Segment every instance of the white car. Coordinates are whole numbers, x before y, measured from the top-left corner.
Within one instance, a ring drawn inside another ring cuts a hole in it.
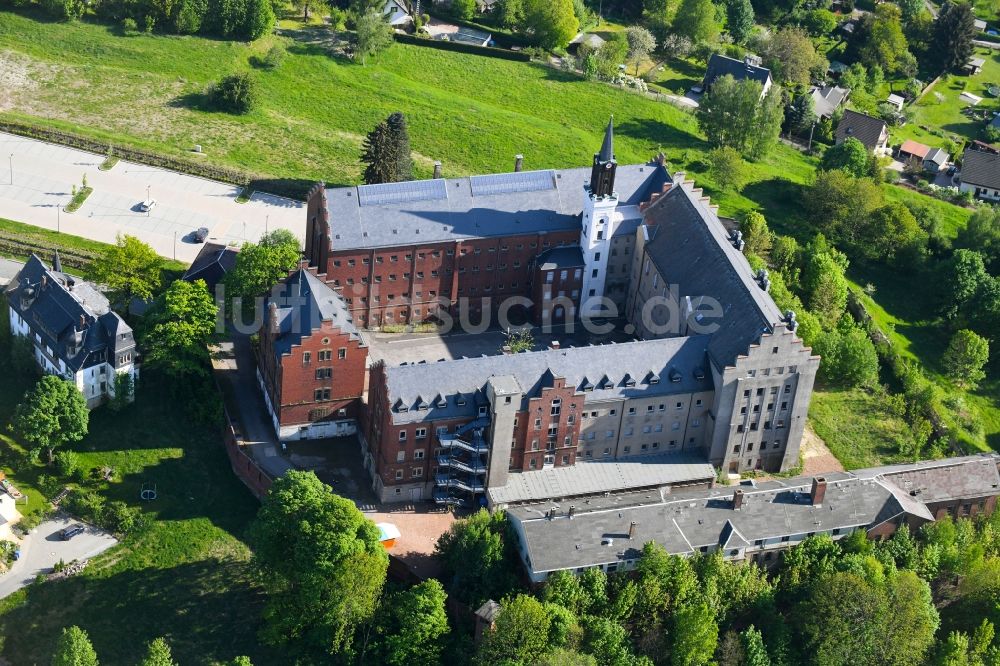
[[[148,199],[141,202],[139,207],[142,212],[149,212],[154,208],[157,203],[155,199]]]

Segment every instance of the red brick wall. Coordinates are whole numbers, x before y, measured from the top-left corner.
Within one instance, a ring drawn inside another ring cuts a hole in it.
[[[563,466],[562,456],[568,456],[567,466],[574,465],[579,436],[584,397],[576,394],[575,387],[565,387],[565,379],[557,378],[553,383],[553,387],[543,388],[540,396],[529,400],[528,413],[518,414],[518,430],[523,429],[523,438],[518,440],[512,454],[515,459],[515,467],[521,471],[541,470],[543,466],[546,452],[555,456],[555,466]],[[555,449],[549,453],[546,449],[549,442],[548,431],[550,423],[556,423],[558,427],[556,436],[552,441]],[[553,399],[561,399],[560,414],[555,417],[551,415]],[[538,450],[532,450],[533,441],[538,440]],[[540,426],[536,428],[536,421],[540,419]]]
[[[572,320],[573,312],[569,312],[568,306],[559,299],[559,293],[564,291],[564,297],[573,303],[572,307],[574,312],[578,310],[582,291],[584,266],[570,267],[560,269],[546,270],[537,269],[533,281],[531,296],[534,305],[532,311],[532,319],[536,325],[540,325],[544,322],[543,311],[550,311],[550,323],[564,323],[568,317]],[[561,316],[555,316],[554,308],[561,304],[563,308]],[[551,297],[546,299],[544,295],[546,286],[550,286]],[[561,301],[553,305],[552,301],[557,299]],[[565,280],[561,277],[564,271],[566,275]],[[578,269],[580,273],[579,277],[575,277]],[[548,282],[550,274],[552,282]],[[576,290],[576,298],[572,295]]]
[[[365,327],[379,326],[385,323],[407,323],[427,320],[432,317],[439,303],[449,306],[452,314],[457,314],[456,301],[463,297],[470,299],[470,313],[482,312],[485,298],[491,298],[491,309],[495,312],[503,298],[515,295],[530,296],[533,261],[539,253],[556,245],[578,243],[577,231],[563,231],[549,234],[527,235],[400,246],[375,250],[331,250],[325,265],[327,282],[340,289],[358,323]],[[308,253],[311,264],[323,253]]]

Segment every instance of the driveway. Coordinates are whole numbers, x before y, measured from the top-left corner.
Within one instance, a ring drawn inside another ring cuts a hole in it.
[[[21,269],[24,263],[8,259],[0,258],[0,287],[7,285],[11,279],[13,279]]]
[[[42,523],[23,539],[21,545],[21,556],[7,573],[0,577],[0,598],[5,597],[31,583],[39,573],[51,573],[55,564],[61,559],[67,564],[73,560],[83,560],[91,558],[105,551],[118,543],[114,537],[92,526],[87,526],[85,532],[77,535],[68,541],[63,541],[60,536],[60,531],[66,527],[80,522],[66,517],[58,517]]]
[[[223,244],[258,240],[265,231],[285,227],[302,240],[305,230],[305,212],[304,203],[262,193],[256,194],[245,204],[235,203],[240,187],[149,166],[120,161],[109,171],[99,171],[104,156],[0,132],[0,211],[10,219],[103,242],[114,242],[118,233],[136,235],[162,255],[190,263],[202,246],[191,241],[190,234],[200,227],[209,228],[209,239]],[[84,173],[93,192],[79,210],[71,214],[59,211],[69,203],[73,185],[80,187]],[[148,196],[158,201],[150,213],[141,212],[137,205]]]

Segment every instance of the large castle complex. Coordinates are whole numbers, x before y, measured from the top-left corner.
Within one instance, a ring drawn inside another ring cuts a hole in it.
[[[819,359],[796,337],[794,313],[781,313],[769,296],[766,272],[754,272],[743,255],[739,232],[728,232],[707,200],[682,173],[669,174],[662,156],[645,165],[617,165],[611,123],[590,169],[522,171],[519,160],[513,173],[341,188],[314,188],[307,205],[306,261],[274,299],[261,341],[261,379],[278,435],[286,440],[358,431],[375,489],[382,500],[486,501],[493,506],[667,485],[710,486],[717,466],[729,474],[750,469],[783,470],[795,465]],[[544,327],[600,318],[628,334],[632,341],[398,365],[369,363],[364,331],[400,324],[495,316],[528,319]]]

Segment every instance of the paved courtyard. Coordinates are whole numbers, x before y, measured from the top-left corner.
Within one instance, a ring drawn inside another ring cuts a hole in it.
[[[0,598],[5,597],[32,582],[39,573],[50,573],[59,560],[69,563],[74,560],[84,560],[94,557],[118,543],[114,537],[92,526],[86,524],[86,530],[67,541],[63,541],[60,535],[61,529],[81,522],[64,516],[47,520],[34,529],[21,541],[21,558],[14,562],[9,572],[0,577]]]
[[[302,240],[305,230],[304,203],[261,193],[256,194],[245,204],[235,203],[240,187],[162,169],[121,161],[110,171],[99,171],[104,156],[0,132],[0,215],[13,220],[104,242],[114,242],[118,233],[136,235],[162,255],[190,263],[202,246],[191,241],[191,233],[201,227],[209,228],[209,239],[222,243],[239,243],[256,240],[268,230],[285,227]],[[70,202],[72,185],[80,186],[84,172],[94,191],[80,209],[71,214],[59,211]],[[148,214],[139,211],[139,204],[148,196],[157,200],[156,206]]]

